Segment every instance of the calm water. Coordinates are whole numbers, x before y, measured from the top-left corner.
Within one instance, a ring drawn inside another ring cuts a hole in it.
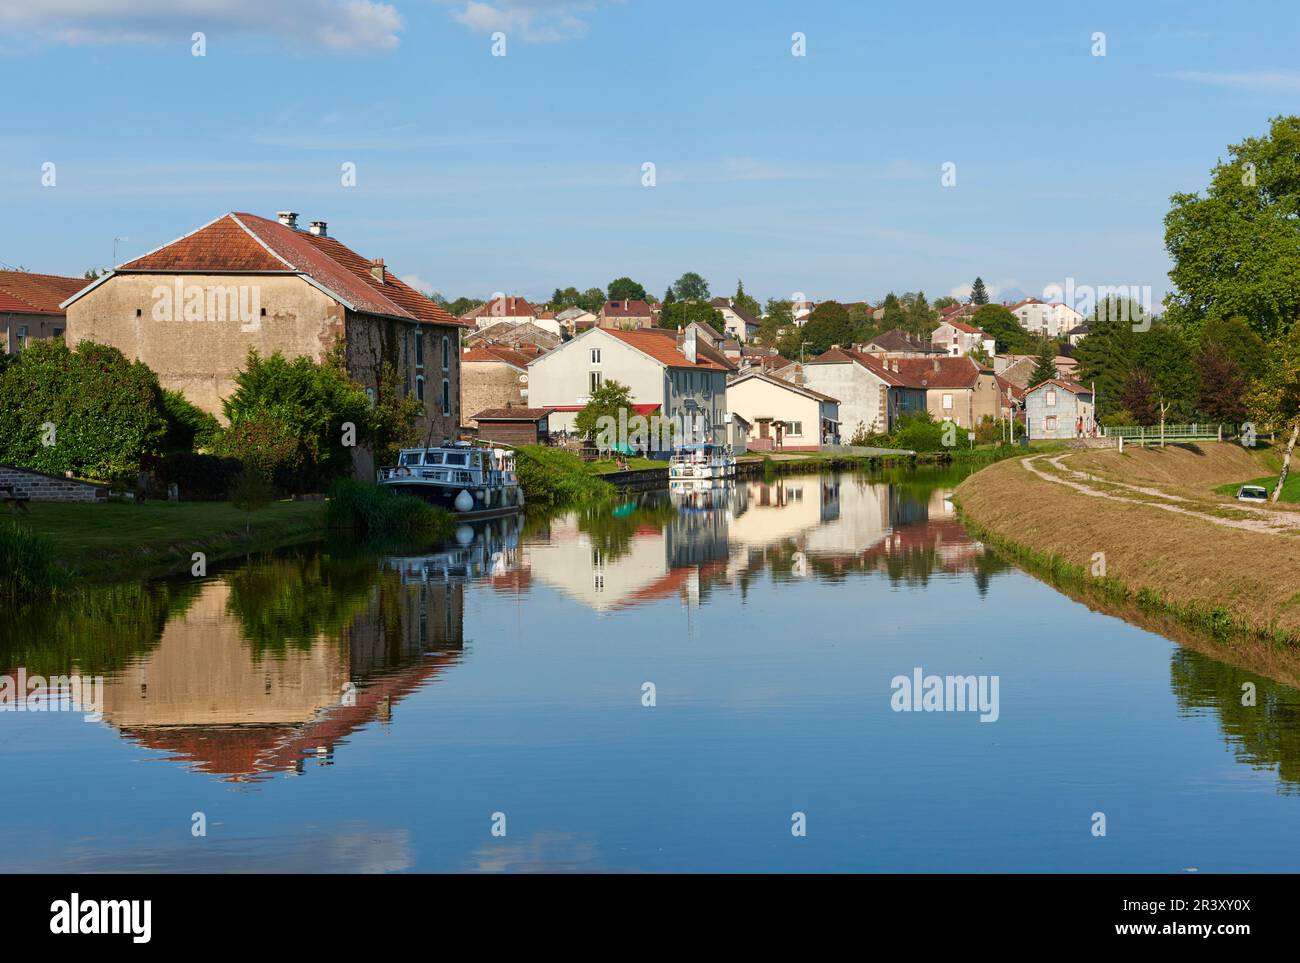
[[[573,870],[1295,870],[1300,862],[1300,705],[1295,690],[1232,664],[1206,644],[1189,648],[1078,603],[1010,566],[969,537],[951,513],[952,475],[836,476],[744,482],[727,493],[641,496],[609,510],[461,531],[466,544],[429,556],[386,556],[327,546],[256,560],[195,580],[111,587],[59,607],[0,614],[0,673],[103,675],[103,720],[72,712],[0,712],[0,870],[476,871]],[[998,677],[998,720],[982,723],[977,712],[894,712],[891,679],[922,673]],[[1240,706],[1243,682],[1256,683],[1258,706]],[[807,836],[791,835],[793,813],[805,813]],[[1106,837],[1091,834],[1095,812],[1106,814]],[[202,812],[207,835],[191,832]]]

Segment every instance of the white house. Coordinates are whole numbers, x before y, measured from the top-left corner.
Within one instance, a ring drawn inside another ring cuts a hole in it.
[[[529,363],[529,404],[555,409],[550,419],[551,432],[572,430],[576,416],[601,384],[614,380],[630,388],[634,414],[645,416],[658,415],[671,419],[697,440],[727,444],[727,377],[731,370],[724,357],[699,339],[695,332],[656,328],[629,330],[594,327]]]
[[[996,340],[977,327],[961,320],[943,320],[931,335],[931,346],[942,349],[952,356],[963,356],[972,354],[976,350],[982,351],[989,358],[995,357]]]
[[[1048,338],[1056,338],[1072,330],[1084,322],[1084,316],[1072,307],[1061,302],[1051,303],[1043,302],[1035,298],[1029,298],[1010,306],[1011,311],[1026,330],[1033,334],[1045,333]]]
[[[723,316],[725,333],[743,344],[753,340],[757,335],[760,325],[759,320],[742,307],[736,304],[734,300],[720,297],[714,299],[710,302],[712,307],[719,311]]]
[[[766,451],[817,450],[820,445],[837,443],[839,435],[839,400],[805,386],[780,379],[752,367],[728,384],[728,400],[733,416],[743,417],[752,426],[747,448]]]
[[[802,366],[803,384],[827,396],[838,399],[842,441],[848,442],[857,432],[876,433],[891,430],[898,416],[909,411],[921,411],[926,409],[926,392],[924,388],[913,388],[907,376],[899,371],[900,359],[886,357],[880,358],[863,352],[833,348]]]

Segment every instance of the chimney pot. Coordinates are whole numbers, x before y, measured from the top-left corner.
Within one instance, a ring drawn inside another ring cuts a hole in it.
[[[370,269],[372,277],[380,283],[384,283],[386,278],[385,266],[382,258],[372,260]]]
[[[323,220],[315,220],[310,223],[310,232],[311,234],[323,237],[327,236],[327,222]]]
[[[292,229],[297,229],[297,221],[298,213],[291,211],[279,211],[276,216],[281,224]]]

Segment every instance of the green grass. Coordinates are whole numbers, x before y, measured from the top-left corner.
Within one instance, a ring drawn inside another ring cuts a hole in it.
[[[324,505],[320,502],[278,501],[249,514],[226,502],[148,502],[141,504],[114,502],[93,504],[33,503],[19,522],[24,528],[49,539],[56,559],[66,570],[91,578],[141,576],[183,566],[188,571],[193,552],[205,552],[208,562],[254,550],[261,550],[318,536],[323,532]]]
[[[345,530],[363,538],[375,540],[388,539],[422,540],[434,542],[449,538],[456,528],[456,518],[448,511],[431,505],[414,495],[397,494],[371,483],[339,478],[330,487],[326,513],[326,523],[330,528]]]
[[[1213,490],[1217,493],[1234,497],[1239,487],[1243,485],[1253,485],[1262,486],[1268,489],[1270,500],[1279,475],[1275,474],[1249,480],[1218,486]],[[1283,488],[1279,501],[1283,503],[1300,503],[1300,471],[1293,467]]]
[[[538,445],[527,445],[516,450],[517,475],[529,506],[554,507],[592,503],[613,497],[616,493],[614,486],[600,478],[598,474],[575,454],[564,449]]]
[[[53,545],[48,537],[31,531],[29,527],[2,520],[0,524],[0,598],[12,600],[59,595],[67,580],[65,571],[58,565]]]
[[[628,470],[665,469],[669,466],[667,462],[637,456],[625,459]],[[623,470],[616,461],[609,459],[603,459],[587,463],[595,473],[600,475],[618,472]]]

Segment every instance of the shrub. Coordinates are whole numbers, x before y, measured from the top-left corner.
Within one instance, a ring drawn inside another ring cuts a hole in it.
[[[928,411],[920,411],[900,416],[891,435],[892,447],[921,452],[930,452],[943,450],[943,425],[935,421]]]
[[[527,445],[516,450],[516,471],[527,501],[533,504],[556,506],[588,502],[611,496],[615,491],[612,485],[596,476],[578,456],[566,450],[539,445]]]
[[[374,484],[339,478],[329,487],[326,520],[328,527],[350,531],[361,537],[372,539],[401,539],[408,538],[441,539],[449,536],[455,528],[455,520],[451,513],[431,505],[412,495],[394,493]]]
[[[266,411],[248,415],[220,434],[214,445],[214,453],[220,458],[237,460],[245,467],[250,468],[287,490],[306,490],[316,478],[314,473],[299,474],[302,463],[302,454],[299,441],[284,422],[271,412]]]
[[[226,498],[235,477],[243,467],[239,459],[181,451],[162,456],[150,456],[143,460],[142,468],[152,473],[161,492],[165,492],[170,484],[176,484],[182,500],[214,501]]]
[[[206,449],[211,447],[220,431],[220,426],[216,418],[190,402],[181,392],[168,389],[161,389],[162,412],[166,425],[166,432],[162,444],[163,450],[167,452],[189,452],[201,448]]]
[[[53,543],[46,537],[12,523],[0,523],[0,597],[10,600],[56,595],[66,586],[67,574],[56,564]]]

